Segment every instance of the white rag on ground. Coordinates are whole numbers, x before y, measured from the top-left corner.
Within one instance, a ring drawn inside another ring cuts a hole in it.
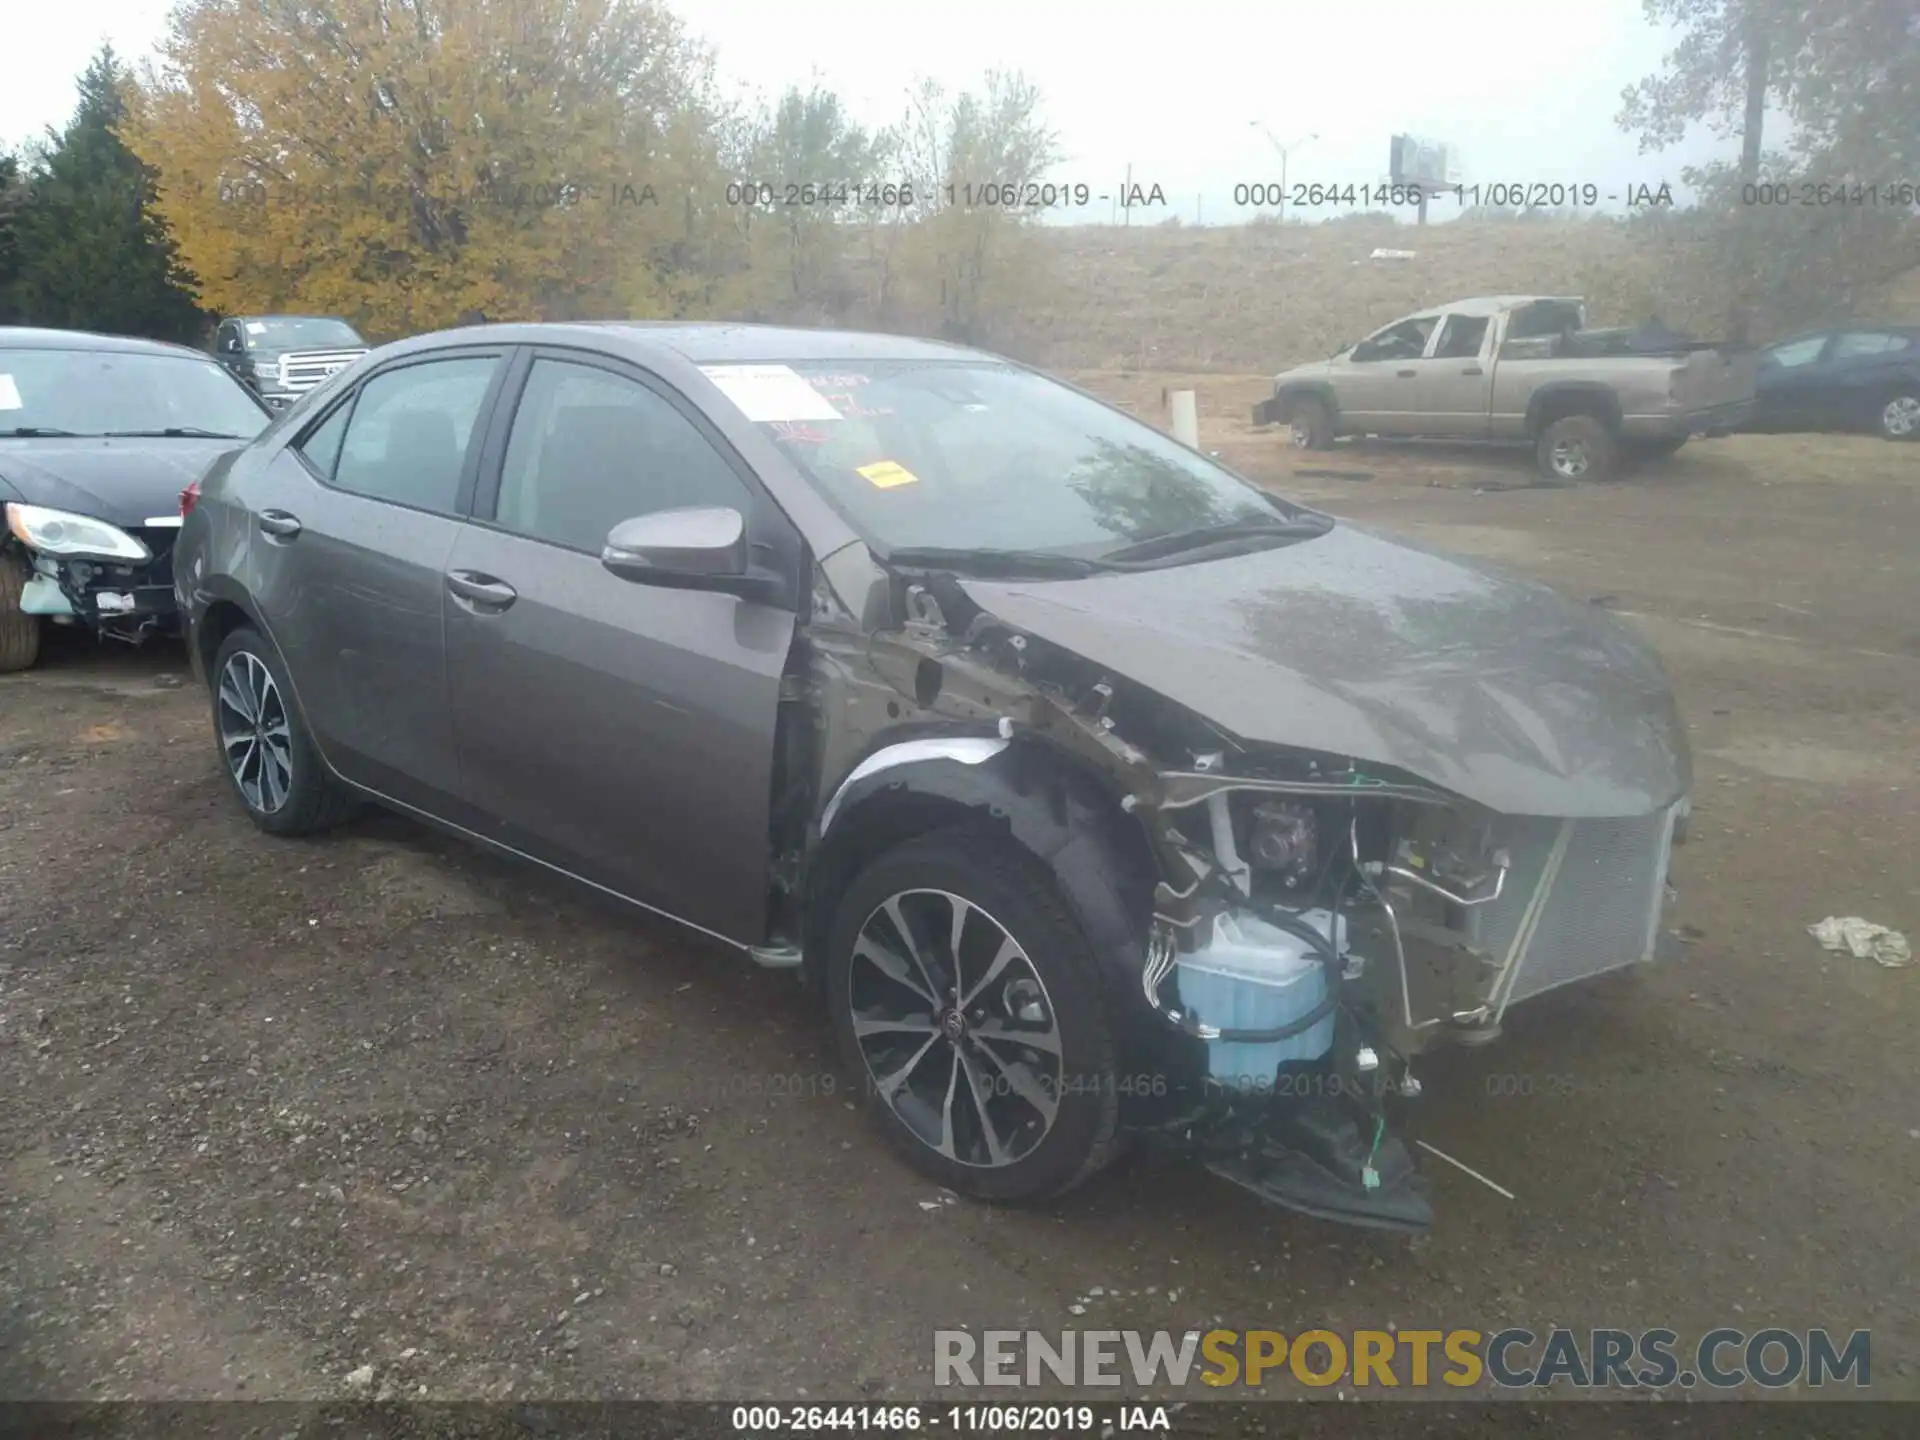
[[[1846,951],[1856,958],[1873,960],[1884,967],[1895,968],[1912,964],[1912,952],[1906,937],[1901,933],[1856,916],[1852,917],[1831,917],[1808,927],[1808,931],[1825,950]]]

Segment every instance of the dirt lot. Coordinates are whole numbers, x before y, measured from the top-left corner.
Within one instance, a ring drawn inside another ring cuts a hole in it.
[[[339,1396],[368,1365],[367,1394],[849,1398],[927,1394],[933,1326],[1542,1326],[1872,1328],[1875,1395],[1920,1397],[1919,1097],[1912,1066],[1920,974],[1822,954],[1803,928],[1826,915],[1860,914],[1920,937],[1920,564],[1920,452],[1846,439],[1729,441],[1691,448],[1667,467],[1606,488],[1524,490],[1524,464],[1454,451],[1353,447],[1309,458],[1225,418],[1204,437],[1245,469],[1353,519],[1530,571],[1633,617],[1665,655],[1693,729],[1699,783],[1694,832],[1677,863],[1680,964],[1517,1012],[1503,1045],[1428,1061],[1417,1132],[1515,1191],[1514,1202],[1435,1166],[1439,1226],[1422,1240],[1375,1238],[1267,1210],[1198,1172],[1133,1164],[1048,1212],[949,1203],[894,1162],[851,1109],[797,988],[396,819],[369,819],[318,843],[273,842],[248,826],[217,776],[204,700],[175,652],[58,647],[41,670],[0,682],[0,1396]],[[1259,382],[1201,381],[1207,415],[1244,415]],[[1106,376],[1093,382],[1151,413],[1165,376]]]

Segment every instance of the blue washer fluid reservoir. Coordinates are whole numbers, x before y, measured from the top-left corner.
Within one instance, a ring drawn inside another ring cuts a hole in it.
[[[1217,917],[1207,945],[1177,959],[1176,978],[1182,1006],[1205,1023],[1221,1030],[1264,1030],[1282,1027],[1308,1015],[1326,1000],[1328,981],[1322,959],[1303,939],[1251,915],[1224,912]],[[1318,1060],[1331,1050],[1334,1038],[1334,1017],[1331,1013],[1301,1033],[1271,1044],[1208,1040],[1209,1074],[1232,1090],[1259,1091],[1272,1089],[1281,1062]],[[1327,910],[1304,911],[1297,917],[1332,940],[1336,920]],[[1344,955],[1346,936],[1342,918],[1334,949]]]

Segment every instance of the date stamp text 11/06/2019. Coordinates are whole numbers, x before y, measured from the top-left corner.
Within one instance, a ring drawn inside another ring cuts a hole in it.
[[[800,207],[859,208],[879,207],[917,207],[1030,211],[1080,208],[1118,203],[1124,206],[1164,206],[1170,203],[1162,185],[1131,182],[1121,185],[1098,185],[1083,181],[957,181],[928,186],[907,181],[875,183],[748,180],[728,182],[724,199],[729,206],[780,209]]]
[[[1232,196],[1235,205],[1258,207],[1325,208],[1422,206],[1437,201],[1452,201],[1464,209],[1484,206],[1505,209],[1582,209],[1614,204],[1628,208],[1669,207],[1678,203],[1670,184],[1663,182],[1621,186],[1589,181],[1494,182],[1446,185],[1407,183],[1298,182],[1289,184],[1257,181],[1235,184]]]

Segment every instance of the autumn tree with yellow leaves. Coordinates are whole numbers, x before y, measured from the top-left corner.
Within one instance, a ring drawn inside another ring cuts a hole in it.
[[[396,335],[453,324],[478,313],[491,320],[599,315],[660,316],[723,300],[726,281],[746,266],[734,218],[726,212],[720,148],[725,131],[707,56],[687,40],[677,18],[652,0],[183,0],[131,98],[123,136],[158,176],[157,204],[209,308],[226,313],[290,308],[350,314],[376,334]]]

